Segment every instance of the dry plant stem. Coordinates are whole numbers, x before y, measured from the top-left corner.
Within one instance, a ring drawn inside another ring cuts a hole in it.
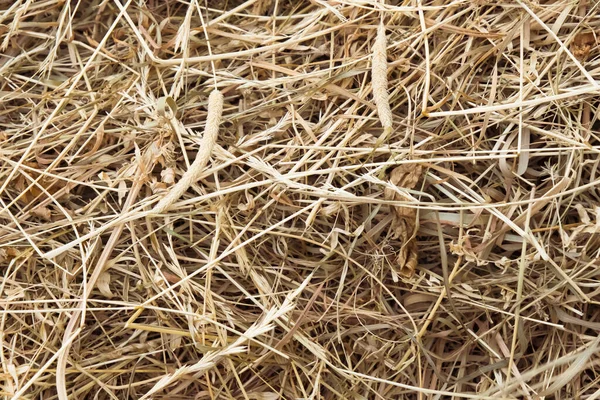
[[[424,44],[425,56],[425,80],[424,84],[421,111],[422,114],[426,114],[428,108],[427,106],[429,94],[431,78],[431,67],[429,38],[428,37],[427,28],[423,10],[422,7],[422,0],[418,0],[419,11],[418,12],[421,25],[422,32]]]
[[[20,390],[14,394],[14,396],[10,399],[15,400],[23,399],[22,398],[23,395],[31,385],[35,383],[36,381],[54,362],[58,358],[57,364],[60,363],[61,358],[68,354],[70,348],[72,344],[73,340],[75,340],[81,331],[81,326],[77,330],[64,341],[62,346],[53,356],[49,358],[45,365],[37,371],[33,377],[26,383],[22,386]],[[57,366],[57,377],[59,372]]]
[[[164,212],[185,193],[190,186],[195,183],[203,172],[210,159],[213,148],[216,142],[223,110],[223,95],[219,90],[215,90],[210,93],[208,104],[208,114],[206,122],[206,127],[199,147],[199,151],[194,161],[178,182],[170,189],[169,193],[156,204],[151,211],[151,214],[160,214]]]
[[[512,340],[511,345],[509,362],[507,370],[507,380],[510,380],[510,374],[513,368],[515,353],[519,334],[520,332],[522,337],[521,313],[521,309],[523,290],[525,271],[527,264],[526,258],[527,242],[523,240],[522,251],[521,249],[522,255],[519,264],[519,269],[517,289],[517,305],[515,311],[514,310],[515,317]],[[526,217],[524,225],[526,230],[530,230],[529,226],[531,217],[531,213],[532,207],[530,206],[527,210]],[[535,194],[535,188],[531,193],[531,198],[534,198]]]
[[[249,340],[266,333],[275,328],[274,323],[281,318],[285,318],[285,315],[291,311],[295,306],[294,300],[310,282],[313,275],[311,274],[305,279],[295,291],[289,294],[279,308],[273,308],[267,311],[263,318],[259,321],[255,322],[247,331],[234,342],[223,349],[207,353],[200,361],[191,366],[185,366],[180,368],[175,372],[164,377],[147,393],[141,397],[141,400],[145,399],[179,379],[181,375],[192,373],[197,377],[213,366],[224,357],[244,351],[243,345]]]
[[[584,95],[599,91],[597,85],[581,85],[579,86],[572,87],[563,93],[548,95],[520,102],[483,106],[468,108],[460,110],[433,112],[427,115],[432,118],[454,116],[493,112],[514,109],[521,107],[528,107],[545,104],[560,100],[572,99]]]
[[[598,88],[600,87],[600,84],[589,73],[581,64],[577,58],[573,55],[553,30],[548,27],[522,0],[516,0],[534,20],[543,27],[554,40],[559,44],[561,52],[564,51],[591,84]]]
[[[161,59],[156,57],[146,42],[129,15],[125,13],[125,17],[138,38],[140,43],[146,52],[149,58],[156,64],[164,66],[173,66],[183,64],[196,64],[200,63],[246,56],[249,56],[283,48],[290,46],[323,36],[330,34],[332,32],[339,30],[340,26],[324,29],[310,35],[307,35],[298,39],[291,39],[283,43],[263,46],[259,48],[238,51],[234,53],[227,53],[196,57],[182,58]],[[120,4],[119,0],[115,0],[117,7],[124,11],[124,6]]]
[[[72,313],[70,317],[69,323],[65,329],[63,336],[63,342],[67,344],[64,350],[60,355],[57,362],[56,383],[56,387],[59,400],[68,400],[66,384],[66,370],[70,347],[72,342],[81,331],[80,329],[73,332],[77,324],[83,325],[85,321],[85,313],[88,299],[95,287],[97,281],[100,276],[105,270],[113,250],[120,237],[125,224],[123,223],[116,225],[96,263],[89,280],[84,277],[84,289],[80,302],[80,309]],[[142,166],[138,166],[138,173],[127,198],[123,209],[123,213],[127,213],[133,204],[134,204],[143,185],[143,177]]]
[[[4,191],[9,184],[21,165],[30,154],[32,150],[48,127],[49,127],[53,120],[66,105],[72,93],[81,79],[89,68],[109,38],[112,31],[118,24],[121,18],[125,14],[125,10],[133,0],[129,0],[126,4],[111,26],[103,39],[99,44],[94,53],[89,59],[86,64],[82,69],[75,77],[71,85],[65,95],[54,109],[52,113],[48,116],[43,124],[35,134],[33,139],[30,143],[28,147],[19,160],[17,164],[13,169],[0,188],[0,194]],[[6,210],[4,208],[0,210],[0,214]],[[8,207],[12,204],[9,204],[5,207]]]

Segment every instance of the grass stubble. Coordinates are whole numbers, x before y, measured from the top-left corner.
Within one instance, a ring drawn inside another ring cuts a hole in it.
[[[286,1],[282,0],[212,1],[56,1],[0,0],[0,396],[9,399],[276,399],[280,398],[405,399],[599,399],[600,239],[598,101],[600,87],[599,4],[593,1]]]

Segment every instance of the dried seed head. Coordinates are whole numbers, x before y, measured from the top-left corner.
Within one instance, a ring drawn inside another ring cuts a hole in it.
[[[376,105],[379,118],[384,130],[384,137],[388,135],[392,129],[392,114],[389,102],[387,71],[387,40],[385,31],[385,27],[382,22],[378,28],[376,40],[373,47],[372,65],[372,69],[371,73],[372,81],[373,97]]]
[[[199,150],[195,160],[189,168],[166,196],[159,201],[152,211],[154,213],[159,214],[165,211],[185,193],[190,186],[198,180],[209,160],[215,143],[217,139],[219,127],[223,110],[223,95],[219,90],[215,90],[210,93],[208,104],[208,111],[205,130]]]

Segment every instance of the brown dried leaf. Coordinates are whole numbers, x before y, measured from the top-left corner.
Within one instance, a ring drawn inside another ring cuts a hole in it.
[[[165,268],[164,268],[160,270],[164,276],[164,279],[171,284],[176,284],[180,282],[181,280],[181,278],[177,275],[169,271]]]
[[[417,164],[403,164],[392,171],[390,178],[392,184],[408,189],[414,189],[417,183],[421,176],[422,172],[422,167]]]
[[[577,34],[571,43],[570,49],[574,56],[580,60],[583,61],[587,60],[590,54],[591,50],[597,43],[596,38],[593,32],[583,32],[578,34]]]
[[[53,185],[54,181],[50,178],[44,177],[38,180],[37,184],[32,184],[31,180],[20,173],[19,175],[15,180],[15,188],[21,193],[23,193],[19,200],[20,204],[30,204],[33,200],[38,199],[38,202],[44,200],[46,197],[40,186],[44,188],[48,193],[53,194],[58,191],[59,187],[58,185]],[[39,170],[45,169],[40,164],[33,162],[24,162],[23,165]],[[38,179],[40,174],[30,169],[23,170],[30,177],[34,179]]]
[[[394,217],[391,224],[390,229],[393,239],[399,239],[402,243],[399,254],[396,259],[400,274],[406,277],[410,277],[414,274],[418,261],[418,250],[415,237],[415,234],[418,228],[418,223],[416,209],[399,206],[392,206]],[[422,173],[422,167],[417,164],[406,164],[398,167],[393,170],[390,175],[390,182],[396,186],[408,189],[413,189],[416,185],[420,178]],[[399,201],[406,200],[401,194],[390,188],[386,188],[384,192],[384,197],[389,200],[394,200]]]
[[[41,218],[47,221],[51,221],[51,212],[49,208],[44,206],[38,206],[34,208],[31,211],[32,214]]]

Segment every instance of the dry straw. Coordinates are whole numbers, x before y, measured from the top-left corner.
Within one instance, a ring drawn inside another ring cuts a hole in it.
[[[599,132],[600,25],[597,2],[388,1],[113,1],[81,2],[17,0],[0,3],[0,399],[253,399],[483,399],[600,398],[598,347],[600,283]]]

